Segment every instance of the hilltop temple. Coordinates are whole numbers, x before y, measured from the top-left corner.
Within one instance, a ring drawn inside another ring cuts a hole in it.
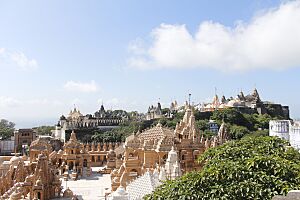
[[[129,119],[129,114],[125,111],[120,110],[110,111],[111,110],[106,111],[103,105],[101,105],[100,109],[93,114],[95,115],[88,114],[84,116],[80,111],[80,110],[76,108],[72,109],[66,118],[63,114],[60,118],[57,125],[56,126],[55,130],[52,131],[52,135],[57,139],[64,141],[66,140],[66,133],[67,131],[76,130],[86,130],[93,129],[108,128],[112,128],[116,127]]]
[[[162,108],[160,102],[159,103],[158,101],[157,106],[152,106],[154,105],[149,106],[148,110],[146,114],[146,120],[148,120],[159,119],[163,117]]]
[[[215,110],[220,110],[228,108],[235,108],[243,112],[250,113],[266,114],[264,113],[280,115],[286,119],[289,119],[289,107],[267,101],[262,101],[258,92],[256,88],[255,88],[251,94],[246,95],[241,91],[236,97],[236,98],[231,97],[227,99],[224,94],[220,100],[217,94],[213,98],[212,102],[199,104],[197,107],[201,112],[211,112]]]

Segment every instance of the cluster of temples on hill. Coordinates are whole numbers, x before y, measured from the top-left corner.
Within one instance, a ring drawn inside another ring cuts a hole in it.
[[[117,110],[113,111],[109,110],[106,111],[103,105],[101,105],[100,109],[94,113],[94,115],[90,114],[84,115],[81,113],[79,109],[75,108],[71,110],[67,117],[63,115],[60,118],[56,127],[53,131],[53,136],[58,139],[65,141],[67,137],[66,138],[66,133],[71,132],[71,130],[84,131],[99,129],[112,129],[129,120],[129,114],[125,111],[121,110]]]
[[[201,103],[196,106],[196,108],[202,112],[211,112],[215,110],[220,110],[228,108],[235,108],[243,112],[249,113],[268,114],[272,115],[281,116],[286,119],[289,119],[289,107],[276,103],[261,100],[261,98],[256,88],[254,88],[253,92],[245,96],[242,90],[235,98],[233,97],[227,98],[223,95],[220,100],[217,94],[213,98],[212,102],[206,103]]]
[[[47,199],[61,197],[74,196],[72,191],[66,188],[63,193],[60,178],[66,179],[70,178],[75,181],[91,175],[91,167],[105,167],[105,173],[111,173],[111,181],[112,181],[110,198],[114,198],[116,192],[123,190],[131,192],[133,196],[140,196],[148,193],[150,188],[148,189],[140,185],[150,183],[152,179],[159,185],[160,180],[173,179],[187,172],[200,169],[201,167],[196,161],[198,156],[202,154],[206,149],[222,144],[228,140],[227,130],[225,124],[222,124],[217,135],[211,138],[204,138],[195,125],[195,118],[191,107],[187,107],[183,119],[179,122],[174,130],[163,126],[159,123],[153,127],[136,133],[126,138],[125,144],[113,143],[83,143],[78,140],[76,136],[76,132],[72,131],[69,140],[65,142],[59,149],[54,149],[52,143],[45,138],[39,138],[31,142],[29,149],[29,155],[10,157],[0,161],[0,171],[2,175],[0,179],[0,195],[1,199],[21,199],[22,197],[29,196],[33,199]],[[146,181],[140,180],[141,176]],[[145,188],[139,191],[139,187]]]

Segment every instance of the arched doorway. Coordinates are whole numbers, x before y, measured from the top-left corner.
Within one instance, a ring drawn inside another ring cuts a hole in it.
[[[70,161],[69,164],[69,170],[72,170],[74,166],[74,165],[73,161]]]

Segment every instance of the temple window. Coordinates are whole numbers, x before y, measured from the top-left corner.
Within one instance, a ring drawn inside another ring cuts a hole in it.
[[[95,162],[95,159],[93,155],[92,158],[92,162]]]
[[[83,163],[83,167],[87,167],[87,159],[84,159]]]

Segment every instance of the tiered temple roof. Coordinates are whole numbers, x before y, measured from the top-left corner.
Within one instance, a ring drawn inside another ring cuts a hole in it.
[[[139,133],[129,136],[126,140],[126,141],[125,145],[132,148],[143,148],[152,149],[163,150],[160,148],[163,148],[164,144],[168,144],[168,148],[165,150],[168,151],[171,149],[172,144],[174,144],[175,136],[173,130],[170,129],[162,126],[159,122],[155,127],[146,130],[141,133]]]

